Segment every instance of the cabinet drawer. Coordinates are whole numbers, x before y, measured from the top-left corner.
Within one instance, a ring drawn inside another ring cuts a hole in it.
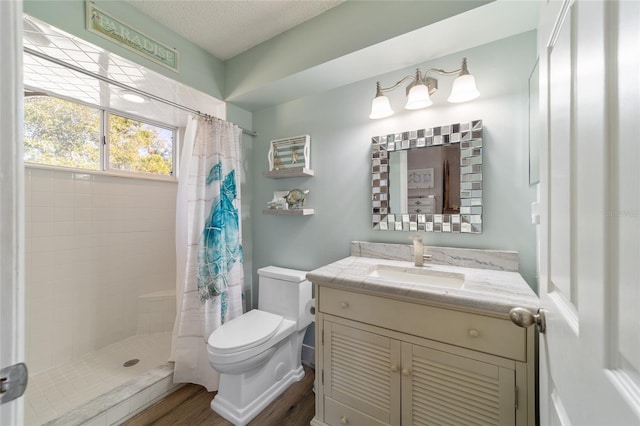
[[[429,339],[520,361],[526,362],[526,330],[516,326],[509,320],[439,308],[336,289],[319,285],[319,311],[325,313]]]
[[[333,426],[340,426],[344,425],[355,426],[383,426],[387,425],[361,412],[340,403],[328,397],[324,397],[324,420],[326,424]]]
[[[431,214],[435,213],[435,198],[413,198],[409,197],[408,201],[408,213],[414,213]]]

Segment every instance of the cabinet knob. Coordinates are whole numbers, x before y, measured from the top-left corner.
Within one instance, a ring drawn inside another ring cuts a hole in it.
[[[468,333],[470,337],[475,338],[479,336],[479,332],[475,329],[469,329]]]
[[[405,376],[409,376],[411,373],[412,372],[408,369],[403,369],[402,371],[402,375]]]
[[[349,421],[347,417],[345,416],[341,416],[340,418],[340,422],[345,425],[349,423]]]
[[[394,373],[397,372],[398,372],[399,369],[397,365],[393,364],[392,364],[390,368],[390,371]]]
[[[341,301],[341,308],[345,309],[349,307],[349,303],[347,301],[343,301],[342,303]]]

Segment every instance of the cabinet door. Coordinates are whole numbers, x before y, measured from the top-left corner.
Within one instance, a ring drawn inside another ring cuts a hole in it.
[[[400,425],[400,341],[327,321],[324,322],[324,395],[389,425]]]
[[[515,425],[515,370],[407,343],[402,343],[402,425],[410,426],[427,425]]]

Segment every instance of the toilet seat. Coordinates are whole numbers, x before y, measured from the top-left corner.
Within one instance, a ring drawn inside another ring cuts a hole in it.
[[[208,340],[207,349],[209,360],[213,367],[219,372],[225,373],[230,372],[246,371],[249,367],[260,365],[276,350],[279,343],[295,332],[297,322],[285,319],[277,315],[257,310],[253,310],[223,325],[212,333]],[[251,330],[251,337],[243,335],[241,330]],[[226,327],[236,320],[239,325],[231,327]],[[251,312],[255,312],[244,319],[239,319],[246,316]],[[229,341],[223,341],[227,336],[231,337]],[[272,328],[276,323],[280,324],[273,330]],[[260,319],[267,319],[263,324]]]
[[[244,351],[260,345],[274,336],[281,327],[283,320],[282,316],[267,312],[254,309],[222,325],[211,334],[208,339],[208,344],[211,349],[218,354],[229,354]]]

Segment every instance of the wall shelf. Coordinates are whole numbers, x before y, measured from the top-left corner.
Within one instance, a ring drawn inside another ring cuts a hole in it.
[[[298,167],[294,168],[289,168],[277,170],[269,171],[264,171],[262,176],[275,179],[284,178],[299,177],[310,176],[314,176],[314,171],[310,169],[303,167]]]
[[[303,209],[266,209],[262,210],[263,214],[275,215],[292,216],[299,216],[314,215],[314,209],[305,208]]]

